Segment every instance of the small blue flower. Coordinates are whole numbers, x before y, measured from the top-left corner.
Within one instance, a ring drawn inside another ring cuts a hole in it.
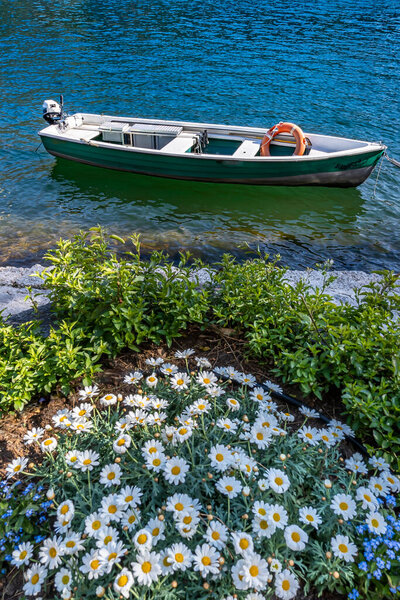
[[[368,566],[366,561],[363,561],[359,563],[358,566],[359,569],[365,571],[365,572],[368,571]]]
[[[355,599],[359,598],[359,592],[355,588],[349,593],[348,598],[350,600],[357,600]]]
[[[380,569],[375,569],[373,572],[373,576],[378,580],[380,580],[382,576],[382,573]]]

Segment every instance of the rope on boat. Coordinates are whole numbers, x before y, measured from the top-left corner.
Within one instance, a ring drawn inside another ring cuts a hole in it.
[[[392,164],[398,168],[400,168],[400,162],[393,158],[388,156],[388,155],[385,151],[384,156],[391,164]]]

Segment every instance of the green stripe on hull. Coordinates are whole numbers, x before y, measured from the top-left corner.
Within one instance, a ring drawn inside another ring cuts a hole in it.
[[[383,153],[381,150],[358,155],[337,157],[323,159],[296,161],[291,160],[275,162],[255,160],[249,161],[232,160],[221,158],[200,158],[195,155],[170,156],[161,154],[136,152],[73,142],[42,136],[43,143],[47,151],[57,156],[100,167],[154,176],[201,181],[266,185],[324,185],[344,187],[359,185],[366,179]]]

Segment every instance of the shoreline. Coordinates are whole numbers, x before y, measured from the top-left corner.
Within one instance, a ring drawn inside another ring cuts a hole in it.
[[[0,310],[3,317],[7,317],[10,323],[17,325],[32,320],[43,320],[45,324],[51,322],[51,304],[42,280],[33,274],[43,271],[46,267],[38,263],[30,267],[18,267],[8,266],[0,267]],[[375,273],[368,273],[364,271],[337,271],[333,270],[328,273],[337,279],[328,286],[326,292],[331,295],[333,300],[336,304],[347,303],[355,305],[356,301],[355,290],[370,283],[379,281],[382,277]],[[323,273],[309,268],[308,270],[288,270],[285,278],[290,285],[295,285],[299,280],[303,279],[309,283],[313,289],[322,285],[323,281]],[[195,274],[200,286],[210,281],[209,270],[202,269]],[[34,309],[30,300],[26,298],[28,291],[29,287],[37,305],[37,310]]]

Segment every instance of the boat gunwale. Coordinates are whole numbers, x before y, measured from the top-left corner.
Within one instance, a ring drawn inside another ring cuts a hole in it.
[[[235,163],[248,162],[260,163],[317,161],[350,156],[357,156],[373,152],[385,151],[387,147],[381,143],[371,142],[336,136],[308,133],[304,136],[310,136],[348,141],[363,144],[363,147],[346,149],[319,155],[266,156],[246,157],[248,156],[235,157],[231,155],[194,153],[175,153],[158,150],[120,145],[110,142],[86,140],[68,137],[68,130],[53,134],[45,131],[48,129],[57,127],[57,125],[51,125],[38,132],[39,136],[49,137],[54,139],[67,141],[73,143],[102,148],[110,148],[121,151],[152,155],[156,157],[160,156],[229,162]],[[229,131],[233,133],[251,134],[261,136],[266,132],[260,128],[179,121],[172,121],[131,117],[116,117],[102,114],[86,113],[76,113],[67,117],[89,119],[95,117],[119,122],[134,121],[138,123],[177,125],[195,129],[201,129]],[[71,129],[80,129],[76,127]]]

